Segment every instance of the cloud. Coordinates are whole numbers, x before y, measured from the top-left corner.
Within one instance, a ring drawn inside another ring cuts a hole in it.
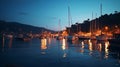
[[[54,20],[59,19],[56,17],[49,17]]]
[[[29,13],[25,12],[20,12],[19,15],[25,15],[23,16],[29,15]]]
[[[50,20],[57,20],[58,18],[59,17],[51,16],[44,16]]]

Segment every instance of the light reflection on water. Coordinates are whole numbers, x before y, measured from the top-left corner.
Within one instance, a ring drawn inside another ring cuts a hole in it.
[[[51,38],[48,38],[48,42],[47,40],[49,46],[50,43],[51,45]]]
[[[48,58],[57,58],[61,59],[57,61],[57,62],[62,63],[64,62],[59,61],[62,60],[61,57],[63,58],[67,58],[71,59],[72,61],[68,60],[69,62],[76,61],[72,63],[74,64],[78,63],[81,59],[82,62],[85,62],[86,61],[79,58],[82,58],[92,57],[94,58],[88,60],[91,61],[96,61],[96,59],[102,60],[101,63],[103,63],[103,64],[108,62],[112,62],[112,64],[117,64],[119,67],[120,63],[120,57],[119,52],[114,52],[110,51],[109,46],[110,48],[110,43],[108,41],[104,41],[88,40],[76,41],[72,41],[72,43],[69,43],[66,39],[60,40],[61,41],[55,39],[49,38],[37,40],[33,40],[33,42],[29,43],[20,43],[20,42],[13,39],[8,39],[6,40],[3,38],[2,44],[0,48],[1,49],[3,53],[0,53],[0,59],[6,60],[7,61],[11,59],[3,59],[5,58],[3,57],[11,54],[15,57],[17,57],[17,56],[14,56],[14,52],[10,52],[10,50],[17,51],[19,51],[17,52],[16,52],[18,55],[19,56],[20,53],[20,56],[22,52],[19,52],[20,51],[26,50],[27,51],[23,51],[27,53],[31,52],[30,55],[33,54],[33,55],[35,54],[36,55],[38,50],[39,51],[40,51],[42,55],[43,56],[39,55],[38,58],[43,58],[41,57],[46,56]],[[29,46],[26,44],[31,44],[31,47],[28,47],[24,48],[24,44],[25,45]],[[20,49],[16,49],[20,46],[15,46],[18,45],[19,42],[21,47]],[[50,64],[48,61],[51,61],[48,59],[43,59]],[[25,55],[24,54],[21,56],[25,57],[24,56],[26,57],[26,53]],[[3,62],[3,64],[8,64],[7,62]],[[38,47],[39,45],[40,49],[37,49],[37,45]],[[33,48],[32,46],[35,46],[36,44],[36,47]],[[79,59],[79,61],[78,60],[74,60],[74,59]],[[83,65],[87,65],[84,63],[83,63]],[[48,54],[45,53],[49,52],[48,53]],[[13,56],[9,57],[11,58]],[[108,59],[107,60],[107,61],[104,60]],[[34,58],[36,57],[31,57]],[[116,61],[118,62],[115,62]]]
[[[80,49],[79,50],[80,50],[80,53],[86,54],[87,52],[89,52],[89,55],[94,57],[96,56],[98,59],[108,59],[109,58],[109,46],[111,45],[109,43],[108,41],[106,41],[104,42],[104,41],[102,41],[100,42],[99,40],[98,42],[96,40],[88,40],[86,41],[86,40],[80,41],[79,44],[76,44],[81,46],[79,47]],[[75,43],[74,43],[75,44]],[[98,53],[98,54],[97,54]],[[97,54],[97,55],[96,54]]]
[[[45,39],[41,39],[41,49],[43,50],[47,49],[47,40]]]
[[[2,52],[4,52],[4,42],[5,40],[3,36],[2,41]]]
[[[61,45],[63,52],[63,58],[66,58],[67,57],[67,53],[68,47],[67,40],[66,39],[62,39],[62,47]]]
[[[12,46],[12,40],[14,39],[10,38],[9,43],[9,48],[13,47]]]
[[[80,52],[83,53],[84,53],[84,42],[82,41],[81,43]]]
[[[89,50],[90,51],[89,55],[92,55],[93,51],[92,53],[93,49],[93,45],[91,41],[92,40],[88,40]]]
[[[93,42],[95,41],[91,42],[91,40],[89,40],[88,42],[89,48],[90,53],[91,51],[90,55],[92,55],[93,51],[92,53],[94,47],[94,50],[97,50],[99,53],[100,57],[99,57],[101,60],[102,53],[101,55],[102,51],[105,53],[104,56],[105,59],[108,59],[109,55],[109,49],[108,49],[110,45],[108,41],[102,41],[97,43],[96,40],[94,44]],[[93,45],[94,45],[94,46],[93,47]]]
[[[105,42],[105,59],[107,59],[109,55],[109,49],[108,48],[110,44],[108,43],[110,42]]]
[[[40,43],[41,47],[41,51],[42,50],[41,54],[45,54],[47,52],[43,51],[47,49],[47,40],[45,39],[41,39],[41,45]]]

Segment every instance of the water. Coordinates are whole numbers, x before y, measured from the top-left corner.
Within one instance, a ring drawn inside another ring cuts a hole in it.
[[[5,39],[4,43],[0,43],[0,67],[120,67],[120,53],[119,48],[110,48],[111,46],[108,41],[104,42],[100,42],[93,40],[94,41],[89,40],[79,41],[67,42],[65,39],[61,40],[57,40],[53,38],[49,39],[33,39],[29,42],[17,41],[14,39]]]

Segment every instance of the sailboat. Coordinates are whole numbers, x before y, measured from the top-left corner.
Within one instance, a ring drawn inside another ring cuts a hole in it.
[[[92,40],[96,40],[96,33],[95,35],[96,31],[96,21],[94,23],[93,16],[93,11],[92,14],[92,22],[90,24],[90,32],[91,34],[90,39]],[[95,29],[93,29],[94,27]],[[95,32],[95,33],[94,34],[94,32]]]
[[[70,11],[70,6],[68,4],[68,25],[69,23],[68,27],[69,31],[68,32],[69,35],[67,37],[67,41],[74,41],[79,39],[78,36],[79,35],[74,34],[76,35],[71,34],[73,31],[69,28],[72,24],[72,19]]]
[[[120,44],[120,33],[118,34],[114,34],[112,39],[108,39],[109,42],[111,43]],[[119,46],[120,46],[120,45],[119,44]]]
[[[57,37],[56,36],[57,40],[62,40],[64,38],[60,32],[59,30],[58,32],[58,36]],[[60,29],[60,23],[61,20],[59,19],[58,27],[59,27],[58,29]]]
[[[105,41],[109,38],[108,37],[107,35],[102,33],[102,25],[101,27],[101,33],[98,37],[97,35],[96,38],[98,41]],[[100,4],[100,11],[102,17],[102,4]]]
[[[30,41],[32,39],[30,37],[24,34],[18,34],[18,36],[14,38],[17,40],[22,41]]]

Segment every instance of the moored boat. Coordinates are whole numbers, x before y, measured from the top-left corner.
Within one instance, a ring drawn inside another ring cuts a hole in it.
[[[108,36],[104,34],[100,34],[102,35],[96,36],[96,40],[101,41],[107,41],[108,37]]]
[[[30,41],[32,39],[30,37],[22,34],[19,34],[16,38],[16,40],[23,41]]]
[[[57,36],[56,38],[57,40],[61,40],[65,37],[61,36]]]
[[[89,40],[90,38],[91,37],[82,36],[77,37],[80,39],[78,40]]]
[[[76,36],[67,36],[67,41],[73,41],[78,40],[78,37]]]
[[[107,40],[111,43],[113,43],[120,44],[120,34],[114,34],[112,39]]]

